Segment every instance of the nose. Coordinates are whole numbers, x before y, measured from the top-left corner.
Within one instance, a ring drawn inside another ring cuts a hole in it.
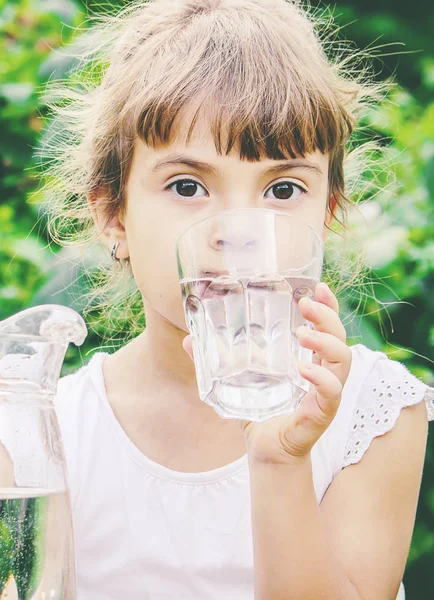
[[[251,231],[242,231],[233,229],[232,231],[215,231],[211,233],[210,240],[210,245],[213,250],[245,251],[258,249],[259,241]]]
[[[252,249],[256,248],[258,244],[258,240],[254,240],[254,239],[246,241],[238,240],[234,240],[222,239],[221,236],[212,236],[210,243],[211,247],[215,250],[229,249],[232,250],[245,250]]]

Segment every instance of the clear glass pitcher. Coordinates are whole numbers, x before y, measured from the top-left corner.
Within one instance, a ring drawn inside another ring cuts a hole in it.
[[[87,335],[87,328],[81,316],[70,308],[54,304],[31,307],[0,322],[0,600],[74,600],[76,596],[75,587],[75,564],[70,500],[66,482],[66,469],[59,427],[55,412],[54,399],[63,362],[69,343],[81,346]]]

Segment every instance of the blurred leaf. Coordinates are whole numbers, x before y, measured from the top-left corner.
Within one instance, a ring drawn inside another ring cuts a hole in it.
[[[425,171],[426,183],[430,195],[431,201],[434,207],[434,137],[432,141],[433,143],[433,154],[429,161],[428,160],[427,166]],[[433,121],[434,119],[434,113],[433,115]]]
[[[0,95],[7,99],[9,101],[19,106],[23,106],[26,102],[31,96],[34,90],[34,85],[31,83],[8,83],[0,85]]]

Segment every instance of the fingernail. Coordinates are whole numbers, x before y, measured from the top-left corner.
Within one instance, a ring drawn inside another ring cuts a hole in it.
[[[315,309],[314,303],[312,299],[306,296],[302,298],[304,299],[305,304],[305,308],[306,308],[311,311],[314,311]]]
[[[301,325],[296,329],[296,333],[297,337],[300,336],[305,336],[309,335],[309,331],[307,327],[305,325]]]
[[[328,285],[326,284],[328,283],[322,282],[321,283],[321,284],[324,288],[326,290],[331,291]]]

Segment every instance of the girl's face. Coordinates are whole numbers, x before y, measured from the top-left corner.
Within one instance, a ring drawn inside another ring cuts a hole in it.
[[[275,209],[302,218],[325,239],[326,232],[325,223],[328,188],[328,157],[318,151],[297,160],[276,160],[264,159],[254,163],[240,159],[237,150],[226,156],[219,156],[207,127],[198,125],[188,145],[180,134],[174,144],[156,149],[149,147],[139,140],[136,144],[126,192],[126,205],[123,222],[125,230],[120,237],[116,232],[116,238],[120,239],[122,251],[117,253],[118,257],[130,256],[133,273],[144,300],[147,319],[152,318],[146,309],[150,307],[153,313],[186,332],[176,261],[175,244],[180,234],[195,221],[223,210],[254,207]]]

